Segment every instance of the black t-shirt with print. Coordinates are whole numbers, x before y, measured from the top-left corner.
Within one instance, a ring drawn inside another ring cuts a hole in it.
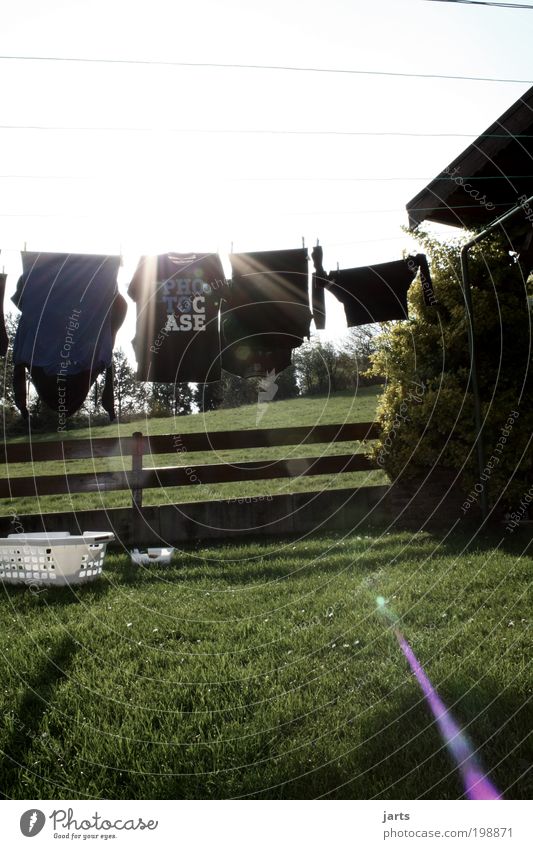
[[[137,379],[141,381],[166,382],[212,382],[220,379],[220,349],[218,319],[219,304],[225,280],[218,254],[171,254],[141,258],[127,292],[137,305],[136,335],[133,344],[137,362]]]

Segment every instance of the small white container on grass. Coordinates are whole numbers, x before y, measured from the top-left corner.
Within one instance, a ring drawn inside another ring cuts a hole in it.
[[[130,552],[132,564],[139,565],[160,564],[169,565],[174,551],[173,547],[169,548],[149,548],[144,553],[136,549]]]
[[[12,534],[0,539],[0,581],[10,584],[38,585],[42,586],[83,584],[91,581],[101,575],[107,544],[115,540],[114,533],[87,531],[80,535],[72,535],[68,532],[30,533]]]

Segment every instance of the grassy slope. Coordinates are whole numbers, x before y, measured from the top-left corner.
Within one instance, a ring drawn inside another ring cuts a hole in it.
[[[373,420],[375,414],[376,402],[382,390],[380,386],[360,387],[356,394],[344,392],[323,396],[305,397],[269,403],[259,425],[261,428],[324,424],[341,422]],[[66,434],[69,439],[125,436],[139,430],[148,434],[183,433],[209,431],[252,429],[256,428],[257,403],[240,407],[218,410],[181,417],[147,418],[124,424],[112,424],[72,430]],[[65,435],[53,432],[48,434],[35,433],[32,438],[37,441],[60,440]],[[26,437],[7,434],[8,441],[16,442],[25,441]]]
[[[272,428],[374,420],[380,387],[364,387],[356,395],[345,393],[327,397],[304,398],[267,404],[259,424],[260,428]],[[314,476],[290,480],[257,481],[247,484],[199,485],[146,491],[143,500],[146,505],[217,499],[246,495],[263,495],[314,490],[326,487],[335,488],[385,483],[386,478],[380,470],[368,473],[343,474],[330,479]],[[147,419],[127,424],[74,430],[68,434],[69,438],[128,436],[135,431],[152,434],[229,430],[255,429],[258,407],[254,405],[179,418]],[[298,446],[206,453],[163,455],[145,458],[145,466],[188,465],[198,466],[206,462],[238,462],[248,460],[288,458],[348,453],[352,450],[364,450],[364,446],[339,443],[335,445]],[[51,496],[41,499],[21,498],[14,501],[0,500],[0,515],[9,513],[14,506],[20,516],[25,513],[76,510],[104,507],[130,506],[129,492]],[[7,470],[10,477],[29,475],[60,474],[66,469],[71,472],[130,469],[132,459],[127,456],[107,459],[27,464],[11,464]],[[57,439],[59,434],[35,435],[31,437],[37,441]],[[196,474],[201,480],[201,468]]]
[[[441,540],[428,534],[359,535],[348,538],[328,534],[295,541],[198,548],[178,553],[171,568],[131,568],[124,555],[108,556],[104,579],[75,593],[65,589],[36,595],[14,588],[4,590],[2,658],[0,787],[7,796],[22,798],[221,798],[251,795],[261,798],[432,798],[457,798],[463,791],[393,635],[375,611],[375,596],[383,594],[403,620],[402,627],[439,691],[469,733],[491,775],[508,798],[529,798],[532,789],[524,774],[533,757],[525,738],[532,724],[529,626],[532,606],[526,595],[531,573],[531,558],[517,556],[523,549],[519,539],[505,542],[506,552],[486,540],[463,554],[464,539]]]

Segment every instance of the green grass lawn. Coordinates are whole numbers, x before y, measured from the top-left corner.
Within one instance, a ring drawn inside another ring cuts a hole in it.
[[[259,495],[272,495],[321,489],[379,485],[388,482],[385,473],[377,471],[341,474],[331,477],[318,476],[212,485],[206,484],[175,488],[146,490],[142,496],[145,506]],[[265,411],[259,423],[260,428],[276,428],[374,420],[381,387],[361,387],[357,393],[341,393],[324,397],[311,397],[275,402],[265,405]],[[137,431],[153,435],[228,430],[256,429],[258,406],[252,405],[177,418],[147,419],[126,424],[73,430],[67,434],[69,439],[127,436]],[[318,456],[364,451],[369,447],[361,443],[339,443],[330,445],[309,445],[183,454],[162,455],[144,458],[144,466],[184,465],[196,467],[201,480],[201,464]],[[118,492],[48,496],[38,500],[34,498],[0,499],[0,515],[9,515],[15,509],[19,515],[41,512],[68,511],[131,506],[130,492]],[[11,477],[93,471],[130,470],[131,457],[120,457],[27,464],[10,464],[3,472]],[[61,437],[55,432],[51,434],[32,434],[33,441],[55,440]],[[10,441],[24,441],[21,436]]]
[[[0,604],[3,622],[0,787],[5,796],[17,798],[314,798],[457,798],[464,792],[389,625],[376,611],[376,597],[383,594],[402,621],[401,627],[438,690],[468,733],[486,770],[507,798],[530,798],[532,787],[527,775],[533,761],[530,733],[532,718],[530,558],[519,535],[502,543],[494,536],[467,545],[466,537],[443,538],[427,533],[360,533],[356,536],[316,535],[303,539],[196,547],[176,553],[171,567],[134,568],[123,553],[109,554],[102,579],[77,591],[57,589],[35,594],[24,588],[3,588]]]
[[[139,430],[146,434],[189,433],[194,432],[248,429],[313,425],[359,421],[372,421],[375,416],[376,405],[382,391],[382,386],[358,387],[357,393],[345,391],[324,396],[310,396],[281,401],[274,401],[266,405],[260,424],[256,425],[258,405],[253,404],[178,417],[152,418],[147,417],[129,423],[101,425],[89,428],[73,428],[65,433],[34,433],[32,438],[37,441],[68,439],[127,436]],[[26,441],[27,437],[6,432],[7,441],[12,442]]]

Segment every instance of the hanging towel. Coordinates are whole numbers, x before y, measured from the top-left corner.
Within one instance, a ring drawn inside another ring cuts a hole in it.
[[[435,304],[430,276],[425,255],[420,254],[415,257],[369,266],[332,272],[329,274],[330,283],[328,288],[344,305],[348,327],[360,325],[408,318],[407,291],[421,267],[423,278],[423,289],[425,302]]]
[[[318,330],[325,329],[326,320],[324,287],[328,281],[326,273],[323,267],[323,248],[317,245],[312,251],[312,259],[314,266],[314,272],[312,276],[312,311],[316,329]]]
[[[231,255],[232,281],[221,307],[221,322],[223,342],[222,365],[224,369],[241,376],[248,374],[263,376],[272,371],[266,361],[290,364],[290,353],[292,349],[301,345],[305,337],[309,337],[311,316],[309,305],[308,276],[308,258],[306,249],[284,250]]]
[[[84,402],[90,387],[99,375],[111,366],[115,335],[125,317],[126,303],[118,293],[116,278],[121,258],[115,256],[37,253],[24,252],[22,256],[23,272],[12,300],[21,311],[21,315],[13,347],[15,401],[23,416],[27,417],[24,370],[28,369],[37,392],[46,405],[66,417],[76,412]],[[106,397],[110,400],[109,388]]]
[[[9,341],[5,325],[4,308],[5,282],[6,284],[7,275],[1,272],[0,277],[0,356],[6,356]]]
[[[166,383],[187,382],[214,382],[220,379],[220,345],[218,323],[219,304],[225,284],[224,272],[217,254],[169,254],[142,258],[128,288],[128,294],[136,302],[137,310],[136,334],[132,344],[136,355],[138,380]]]

